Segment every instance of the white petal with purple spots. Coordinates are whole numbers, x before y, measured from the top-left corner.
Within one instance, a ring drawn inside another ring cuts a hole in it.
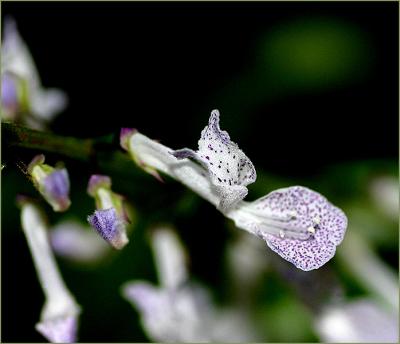
[[[210,117],[208,125],[203,130],[198,144],[199,148],[196,152],[187,148],[175,151],[172,154],[179,159],[192,158],[201,163],[207,170],[213,184],[220,194],[221,198],[219,208],[224,212],[235,206],[241,200],[247,195],[248,191],[245,187],[256,180],[256,171],[251,161],[235,143],[231,141],[229,135],[226,131],[222,131],[219,126],[219,114],[218,110],[213,110]]]
[[[318,193],[307,188],[299,186],[295,186],[274,191],[258,200],[248,204],[243,202],[238,212],[230,214],[231,218],[235,220],[236,225],[264,239],[272,250],[299,268],[306,271],[319,268],[333,257],[337,246],[343,239],[347,226],[347,219],[344,213],[338,208],[334,206],[324,197]]]

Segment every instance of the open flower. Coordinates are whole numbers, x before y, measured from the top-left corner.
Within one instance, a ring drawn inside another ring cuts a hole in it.
[[[39,280],[46,298],[46,301],[41,314],[40,321],[36,326],[37,331],[38,331],[51,342],[58,343],[70,343],[76,341],[76,337],[78,321],[78,316],[80,312],[80,308],[77,304],[74,298],[65,285],[56,264],[56,262],[50,247],[46,222],[37,206],[25,199],[20,202],[21,208],[21,217],[22,227],[32,254]]]
[[[25,43],[19,35],[15,21],[10,18],[6,18],[4,25],[4,37],[1,49],[2,60],[1,61],[1,106],[3,119],[13,121],[19,122],[32,128],[41,130],[45,128],[48,122],[56,115],[64,109],[67,103],[67,98],[63,91],[52,89],[43,89],[36,67],[31,56],[28,48]]]
[[[333,205],[324,197],[315,191],[299,186],[277,190],[254,202],[249,203],[242,200],[247,194],[247,185],[255,180],[256,174],[253,165],[236,144],[230,141],[229,135],[219,129],[219,113],[215,109],[210,116],[209,124],[202,132],[198,152],[187,149],[175,151],[141,134],[136,130],[124,130],[121,140],[122,147],[127,150],[134,159],[147,168],[160,171],[179,181],[214,205],[227,217],[235,221],[236,226],[262,238],[272,250],[302,270],[312,270],[320,267],[333,257],[337,246],[342,242],[347,226],[347,218],[341,210]],[[192,158],[201,164],[194,162],[186,158]]]
[[[41,154],[34,157],[28,167],[28,172],[32,178],[34,184],[37,189],[52,207],[54,211],[61,212],[67,210],[71,204],[69,197],[70,186],[68,173],[65,168],[54,168],[49,165],[44,164],[45,156]]]
[[[301,269],[306,271],[319,268],[334,256],[336,247],[343,239],[347,226],[347,218],[341,210],[330,203],[320,194],[307,188],[299,186],[296,186],[277,190],[251,203],[243,202],[241,206],[231,212],[227,216],[234,220],[236,225],[264,239],[270,248],[282,257]]]
[[[92,175],[89,181],[88,188],[88,194],[95,198],[96,206],[97,210],[92,215],[88,216],[88,221],[93,228],[100,234],[102,238],[112,245],[115,249],[122,249],[129,241],[126,232],[126,228],[128,220],[123,204],[123,200],[122,196],[115,193],[111,190],[111,180],[108,176],[96,175]]]
[[[242,340],[247,341],[253,339],[245,335],[252,332],[247,329],[245,321],[229,326],[226,321],[227,312],[220,312],[214,308],[206,290],[198,285],[189,282],[186,266],[186,253],[177,236],[170,229],[160,228],[154,231],[152,239],[152,245],[160,283],[159,288],[144,281],[134,281],[126,283],[122,289],[123,296],[135,306],[141,315],[142,324],[150,339],[160,342],[205,342],[214,341],[233,342]],[[231,318],[237,319],[237,313],[233,310],[229,311]]]
[[[218,208],[223,212],[230,209],[246,196],[248,192],[246,186],[256,180],[256,171],[251,161],[235,143],[231,141],[228,132],[220,130],[219,123],[220,116],[218,110],[213,110],[209,119],[209,123],[203,130],[198,144],[199,148],[196,152],[190,149],[186,148],[172,152],[177,159],[192,158],[201,163],[207,170],[213,184],[220,194],[221,198]]]

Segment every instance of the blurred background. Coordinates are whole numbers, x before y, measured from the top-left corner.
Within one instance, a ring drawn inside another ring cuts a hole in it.
[[[92,173],[109,173],[113,180],[113,190],[126,196],[134,211],[129,244],[122,252],[111,251],[90,263],[57,257],[65,282],[82,306],[79,340],[85,342],[144,342],[149,340],[139,322],[139,314],[120,296],[120,285],[129,280],[144,279],[157,283],[154,262],[149,244],[149,229],[157,223],[169,223],[175,228],[189,253],[191,277],[209,289],[216,306],[236,306],[255,327],[254,336],[258,341],[304,342],[325,340],[315,320],[330,306],[343,307],[359,299],[376,301],[386,314],[397,315],[398,250],[398,2],[349,2],[161,3],[157,2],[91,3],[2,3],[2,17],[11,16],[16,20],[21,35],[29,47],[45,87],[57,87],[68,93],[69,105],[52,123],[50,129],[54,133],[82,138],[103,136],[117,148],[120,127],[132,127],[172,148],[195,147],[212,109],[221,111],[221,125],[240,146],[256,166],[258,178],[249,188],[248,200],[254,200],[277,188],[300,184],[318,191],[344,210],[349,219],[348,231],[334,258],[317,271],[302,272],[273,253],[263,242],[240,231],[209,204],[171,179],[162,184],[132,165],[112,167],[107,171],[54,154],[45,154],[49,163],[64,161],[71,177],[71,209],[65,214],[55,214],[44,204],[51,225],[67,219],[85,222],[86,216],[93,211],[94,202],[86,193],[87,180]],[[44,340],[34,329],[44,301],[20,223],[19,212],[14,199],[19,192],[40,198],[31,183],[14,164],[16,156],[27,164],[37,151],[31,150],[7,150],[3,142],[2,155],[6,167],[2,172],[2,339],[6,342],[38,342]]]

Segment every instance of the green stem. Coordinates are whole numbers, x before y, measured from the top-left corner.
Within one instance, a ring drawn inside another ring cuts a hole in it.
[[[59,154],[64,156],[82,161],[88,162],[94,153],[94,140],[90,139],[80,139],[72,137],[66,137],[60,136],[50,133],[37,131],[10,123],[2,123],[2,130],[3,144],[7,147],[16,147],[36,149]]]

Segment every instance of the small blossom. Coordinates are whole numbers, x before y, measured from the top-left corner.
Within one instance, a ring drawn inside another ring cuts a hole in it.
[[[324,342],[365,343],[398,343],[399,339],[398,318],[398,314],[390,312],[372,300],[366,299],[361,299],[348,303],[326,307],[316,320],[315,325],[317,331]]]
[[[110,251],[110,246],[93,231],[91,227],[83,225],[77,221],[73,220],[64,220],[53,227],[50,233],[51,245],[56,254],[72,261],[83,263],[92,263],[96,262],[105,256]]]
[[[96,206],[97,210],[92,215],[88,216],[88,222],[101,236],[105,240],[111,244],[115,249],[122,249],[129,241],[126,232],[126,228],[128,219],[124,208],[122,196],[115,193],[111,190],[111,180],[108,176],[96,175],[92,175],[89,181],[88,188],[88,194],[95,198]]]
[[[70,205],[70,201],[69,196],[70,186],[68,173],[65,168],[54,168],[44,163],[45,159],[44,155],[36,155],[29,165],[28,172],[32,178],[33,182],[35,186],[45,199],[52,207],[54,211],[61,212],[67,210]]]
[[[233,207],[248,194],[247,185],[256,181],[256,171],[251,161],[235,143],[231,141],[228,132],[220,130],[219,123],[220,114],[218,110],[213,110],[209,119],[209,123],[203,130],[198,144],[199,148],[196,152],[187,148],[177,150],[172,153],[177,159],[193,158],[204,166],[208,172],[213,184],[221,196],[219,207],[223,212]]]
[[[35,129],[44,129],[49,121],[57,114],[63,110],[67,103],[67,97],[63,92],[55,89],[43,89],[36,67],[31,56],[28,48],[20,36],[15,21],[10,18],[6,18],[4,25],[4,37],[1,50],[2,59],[1,64],[1,76],[2,90],[1,99],[2,117],[6,120],[17,121]]]
[[[57,267],[55,259],[51,250],[48,238],[48,230],[46,222],[40,210],[31,202],[26,198],[20,198],[22,227],[26,237],[35,265],[40,283],[46,297],[46,301],[41,314],[40,322],[36,325],[36,329],[51,342],[58,343],[68,343],[76,341],[77,326],[78,316],[80,312],[80,308],[76,303],[74,298],[66,287]]]
[[[296,186],[274,191],[254,202],[242,205],[238,210],[227,215],[235,221],[237,226],[243,228],[265,240],[270,248],[282,257],[301,269],[306,271],[319,268],[334,256],[336,249],[343,239],[347,226],[347,219],[344,213],[338,208],[329,203],[326,198],[316,192],[304,187]]]

